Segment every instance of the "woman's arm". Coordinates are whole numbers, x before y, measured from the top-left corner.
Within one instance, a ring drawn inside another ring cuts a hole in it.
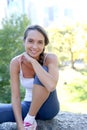
[[[56,55],[52,54],[48,54],[46,60],[46,65],[48,68],[48,72],[46,72],[43,68],[38,62],[38,61],[34,59],[25,53],[24,54],[25,58],[30,62],[31,62],[32,66],[33,66],[34,70],[37,75],[39,79],[42,83],[47,89],[47,90],[51,92],[52,91],[56,88],[58,80],[59,75],[58,72],[58,60]]]
[[[11,84],[11,92],[12,96],[11,94],[12,98],[12,104],[14,113],[18,128],[18,130],[23,130],[24,128],[23,129],[23,124],[21,112],[21,108],[20,93],[20,89],[19,78],[19,74],[20,66],[17,59],[18,58],[14,59],[13,59],[10,64],[10,70]]]

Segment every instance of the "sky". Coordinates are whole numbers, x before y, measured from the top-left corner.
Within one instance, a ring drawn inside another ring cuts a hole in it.
[[[57,4],[61,9],[61,11],[63,7],[64,9],[65,5],[67,7],[71,7],[72,8],[74,12],[75,18],[81,20],[82,19],[86,19],[87,21],[87,0],[31,0],[36,6],[38,10],[41,10],[42,7],[43,9],[46,4],[50,6],[50,5]],[[5,11],[6,13],[5,7],[6,9],[6,0],[0,0],[0,22],[5,16]],[[39,11],[38,11],[39,13],[41,12]],[[27,1],[29,0],[25,0]]]
[[[5,12],[4,14],[5,10],[6,4],[5,0],[0,0],[0,22],[5,15]]]

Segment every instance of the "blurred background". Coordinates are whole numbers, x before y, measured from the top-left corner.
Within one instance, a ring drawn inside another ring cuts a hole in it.
[[[42,0],[44,1],[38,0],[0,0],[0,102],[8,103],[11,102],[10,80],[9,69],[10,60],[15,56],[19,54],[24,51],[22,38],[23,40],[23,34],[26,27],[27,26],[33,24],[38,24],[44,27],[46,30],[48,34],[50,41],[50,43],[46,49],[46,51],[55,53],[58,57],[59,63],[59,81],[57,87],[57,89],[58,97],[60,101],[61,111],[66,111],[78,113],[87,113],[87,13],[86,0],[52,0]],[[21,88],[21,99],[23,99],[24,93],[24,91],[22,87]]]

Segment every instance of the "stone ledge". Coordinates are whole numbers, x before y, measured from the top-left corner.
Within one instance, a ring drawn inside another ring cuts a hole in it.
[[[39,120],[37,121],[38,125],[38,130],[87,130],[87,114],[78,114],[67,112],[60,112],[54,119],[47,121],[43,121]],[[7,122],[9,123],[4,123],[0,124],[0,130],[17,130],[17,128],[16,123],[15,123]]]

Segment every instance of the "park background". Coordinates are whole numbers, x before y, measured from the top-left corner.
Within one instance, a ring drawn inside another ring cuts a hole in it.
[[[11,102],[11,95],[9,65],[12,58],[17,55],[24,51],[23,44],[23,34],[25,29],[27,25],[36,24],[38,24],[44,27],[47,31],[48,35],[50,39],[50,43],[46,49],[46,51],[55,53],[58,57],[59,65],[58,70],[59,68],[59,80],[57,85],[57,89],[58,97],[60,101],[60,110],[62,111],[66,111],[78,113],[87,113],[87,18],[86,11],[87,13],[86,4],[86,0],[76,0],[78,1],[70,0],[61,0],[61,2],[58,0],[48,0],[44,1],[36,0],[38,1],[32,0],[0,0],[0,13],[1,11],[0,18],[0,102],[8,103]],[[21,99],[23,99],[24,93],[24,89],[20,86],[21,92]]]

